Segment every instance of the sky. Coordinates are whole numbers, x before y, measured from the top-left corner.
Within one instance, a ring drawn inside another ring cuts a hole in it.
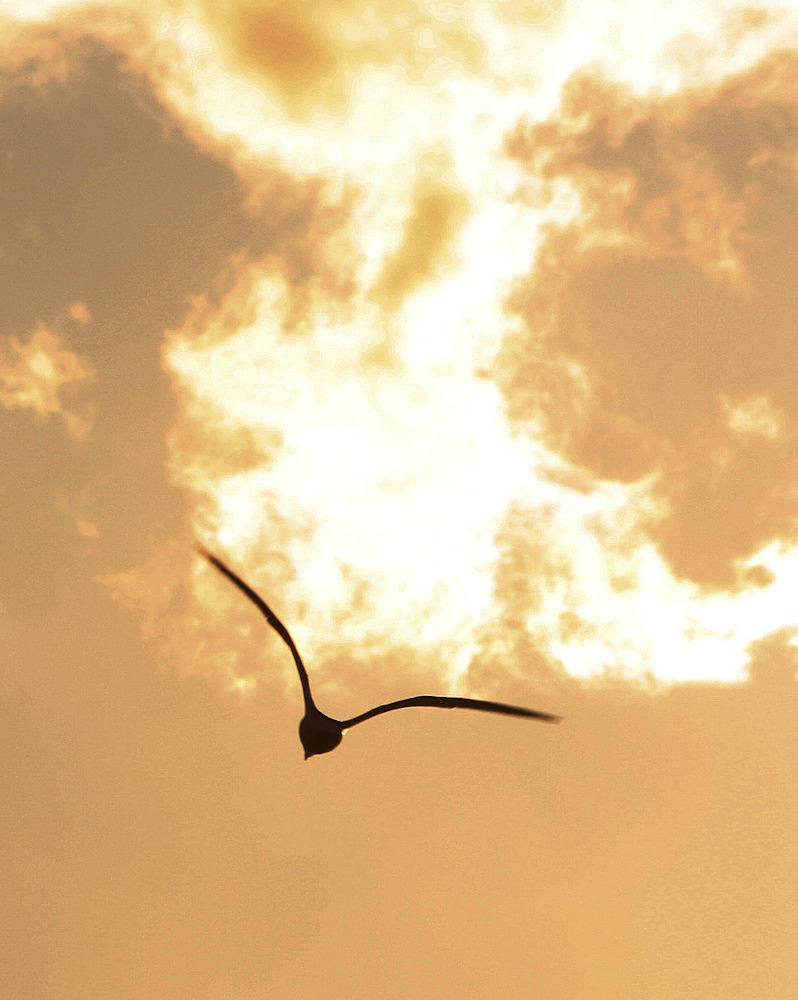
[[[798,8],[668,0],[655,9],[623,0],[330,0],[0,1],[0,726],[0,994],[22,1000],[174,1000],[539,998],[543,1000],[793,1000],[798,973],[798,382]],[[195,554],[196,542],[218,554],[271,602],[302,650],[321,709],[345,719],[391,698],[448,693],[506,701],[563,715],[559,726],[469,712],[401,711],[357,727],[334,753],[304,761],[297,735],[302,696],[289,653],[240,593]]]

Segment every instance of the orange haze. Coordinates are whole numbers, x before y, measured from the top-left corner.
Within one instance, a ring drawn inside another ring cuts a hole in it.
[[[0,0],[0,442],[1,860],[0,995],[18,1000],[416,1000],[463,997],[556,1000],[793,1000],[798,980],[798,647],[798,305],[798,88],[793,11],[674,0],[657,13],[618,2],[277,2]],[[563,714],[560,727],[477,713],[407,709],[357,726],[334,753],[304,762],[296,731],[302,700],[289,652],[238,592],[193,553],[195,540],[221,555],[271,602],[302,649],[321,708],[342,718],[403,695],[458,692]]]

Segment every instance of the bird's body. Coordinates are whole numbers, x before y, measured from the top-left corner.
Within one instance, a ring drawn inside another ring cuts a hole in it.
[[[306,709],[305,714],[299,725],[299,736],[305,752],[305,759],[315,755],[331,752],[342,742],[344,729],[342,723],[326,715],[314,706],[310,710]]]
[[[378,706],[348,720],[340,721],[328,716],[319,710],[313,699],[308,676],[298,651],[288,631],[262,598],[219,559],[199,545],[198,552],[224,575],[256,605],[270,624],[281,637],[291,651],[297,668],[305,702],[305,714],[299,725],[299,733],[305,754],[305,758],[330,752],[340,744],[346,731],[356,725],[380,714],[406,707],[464,708],[525,717],[556,723],[560,718],[550,714],[507,704],[467,698],[427,695],[408,698]]]

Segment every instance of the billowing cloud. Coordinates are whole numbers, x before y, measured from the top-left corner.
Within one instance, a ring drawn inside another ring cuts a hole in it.
[[[792,153],[789,59],[774,57],[716,83],[651,96],[595,72],[574,74],[554,115],[512,125],[491,87],[465,88],[460,63],[448,91],[434,90],[461,126],[430,143],[407,141],[442,116],[415,83],[394,79],[404,131],[375,114],[381,91],[359,90],[334,129],[290,126],[271,137],[273,154],[300,178],[312,168],[351,194],[347,216],[339,215],[334,245],[344,249],[340,281],[316,282],[312,297],[300,296],[277,251],[266,268],[252,267],[221,307],[199,312],[171,336],[165,356],[184,406],[172,440],[174,474],[201,498],[196,522],[270,590],[285,591],[303,613],[298,630],[304,642],[325,645],[329,619],[342,623],[326,653],[373,656],[416,642],[437,644],[449,678],[486,676],[509,648],[508,672],[532,650],[541,677],[561,666],[583,677],[609,672],[663,679],[743,676],[748,647],[788,615],[793,430],[781,326],[773,332],[772,364],[754,352],[754,332],[766,318],[753,264],[764,243],[756,173],[775,157],[787,171]],[[217,128],[245,135],[245,118],[216,111],[210,86],[202,100]],[[770,22],[750,18],[727,31],[728,56]],[[331,65],[301,32],[302,50],[320,57],[291,64],[309,79]],[[301,23],[318,41],[328,29],[315,17]],[[774,118],[786,126],[769,146],[767,123]],[[256,9],[268,19],[281,13],[269,5]],[[681,58],[678,44],[666,54],[673,66]],[[774,482],[761,490],[763,467]]]
[[[8,422],[6,474],[15,487],[1,493],[4,517],[15,522],[22,552],[27,538],[43,539],[36,511],[54,532],[65,514],[91,557],[117,567],[134,559],[123,539],[131,530],[145,540],[151,531],[175,529],[185,515],[181,497],[170,483],[166,466],[166,437],[174,421],[174,402],[160,352],[164,330],[222,298],[253,261],[274,260],[293,288],[293,321],[302,317],[303,297],[312,299],[317,285],[335,302],[346,298],[345,266],[330,267],[328,238],[345,214],[341,192],[331,194],[318,176],[295,178],[270,157],[251,169],[218,137],[176,117],[158,96],[160,62],[142,69],[142,18],[93,9],[90,17],[67,11],[53,24],[15,25],[14,45],[3,51],[1,139],[6,154],[0,164],[0,215],[4,239],[0,259],[0,327],[4,333],[3,403],[69,420],[74,433],[84,433],[93,415],[92,433],[83,439],[80,460],[32,420]],[[55,317],[45,331],[38,330],[41,316]],[[35,503],[24,487],[36,483]]]
[[[471,632],[490,604],[492,536],[518,463],[526,461],[504,437],[499,395],[489,383],[458,372],[435,374],[423,356],[416,363],[400,354],[394,366],[375,368],[371,360],[375,334],[369,323],[336,320],[333,315],[313,314],[309,330],[286,334],[289,292],[284,283],[265,276],[259,284],[257,308],[249,324],[224,339],[216,331],[230,328],[224,307],[207,325],[198,344],[190,328],[171,337],[166,359],[176,375],[188,427],[178,435],[183,447],[205,434],[217,459],[204,463],[198,477],[196,453],[181,451],[176,466],[208,500],[199,514],[226,548],[241,555],[255,548],[275,569],[269,590],[298,587],[320,637],[331,614],[347,622],[340,637],[379,653],[395,644],[447,643],[458,634],[453,650],[467,649]],[[243,434],[250,440],[245,465],[224,446]],[[285,565],[270,558],[281,551],[300,570],[285,576]],[[447,419],[450,411],[462,414],[456,424]]]
[[[409,2],[380,17],[369,4],[287,5],[251,0],[225,9],[170,4],[59,15],[70,59],[45,31],[26,35],[40,102],[49,65],[53,88],[117,121],[136,120],[108,150],[89,132],[68,178],[87,170],[92,189],[105,190],[95,165],[112,163],[118,190],[141,206],[136,222],[112,199],[100,202],[88,240],[58,178],[43,178],[39,189],[55,191],[45,211],[32,199],[18,237],[27,254],[51,215],[79,239],[77,260],[103,264],[118,283],[112,301],[136,301],[136,269],[122,269],[119,246],[137,245],[152,308],[143,336],[162,348],[163,367],[138,394],[174,392],[167,469],[190,508],[188,530],[216,541],[241,568],[298,606],[299,632],[332,662],[344,652],[373,661],[420,643],[438,656],[445,679],[488,677],[509,649],[508,676],[527,663],[543,677],[561,669],[580,676],[741,677],[752,644],[786,624],[793,543],[794,400],[789,379],[791,237],[783,223],[791,204],[795,122],[790,55],[763,55],[779,19],[712,13],[687,37],[672,18],[657,37],[638,38],[633,16],[587,36],[576,10],[554,4],[497,10],[477,2],[434,15]],[[86,278],[64,290],[66,301],[85,302],[96,338],[110,327]],[[601,59],[618,50],[620,72],[578,69],[591,45]],[[93,517],[85,517],[82,538],[106,537]],[[667,70],[667,86],[654,87],[654,66]]]
[[[798,65],[790,53],[780,53],[724,83],[663,98],[645,98],[599,77],[581,74],[565,88],[561,118],[515,131],[507,148],[546,187],[567,180],[583,202],[578,220],[550,232],[530,280],[519,287],[513,302],[527,325],[505,348],[502,377],[510,409],[517,420],[543,415],[553,444],[597,476],[627,481],[656,472],[659,491],[671,509],[656,535],[676,574],[713,586],[734,584],[739,562],[791,529],[798,514],[794,493],[798,405],[792,373],[797,361],[790,332],[798,318],[790,292],[795,280],[795,238],[789,225],[798,196],[794,159],[798,141],[798,115],[793,94]],[[553,369],[542,369],[537,359],[543,349]]]

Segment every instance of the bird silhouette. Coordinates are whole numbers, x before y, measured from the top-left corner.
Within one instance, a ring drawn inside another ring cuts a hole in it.
[[[344,735],[350,728],[376,716],[402,708],[413,707],[462,708],[532,718],[548,722],[559,722],[558,716],[538,711],[496,702],[467,698],[425,695],[407,698],[380,705],[347,720],[336,720],[320,711],[314,701],[307,672],[297,649],[288,631],[262,598],[217,557],[198,544],[197,551],[252,601],[290,649],[297,668],[304,698],[305,714],[299,725],[299,734],[306,760],[312,756],[332,752],[341,742]]]

